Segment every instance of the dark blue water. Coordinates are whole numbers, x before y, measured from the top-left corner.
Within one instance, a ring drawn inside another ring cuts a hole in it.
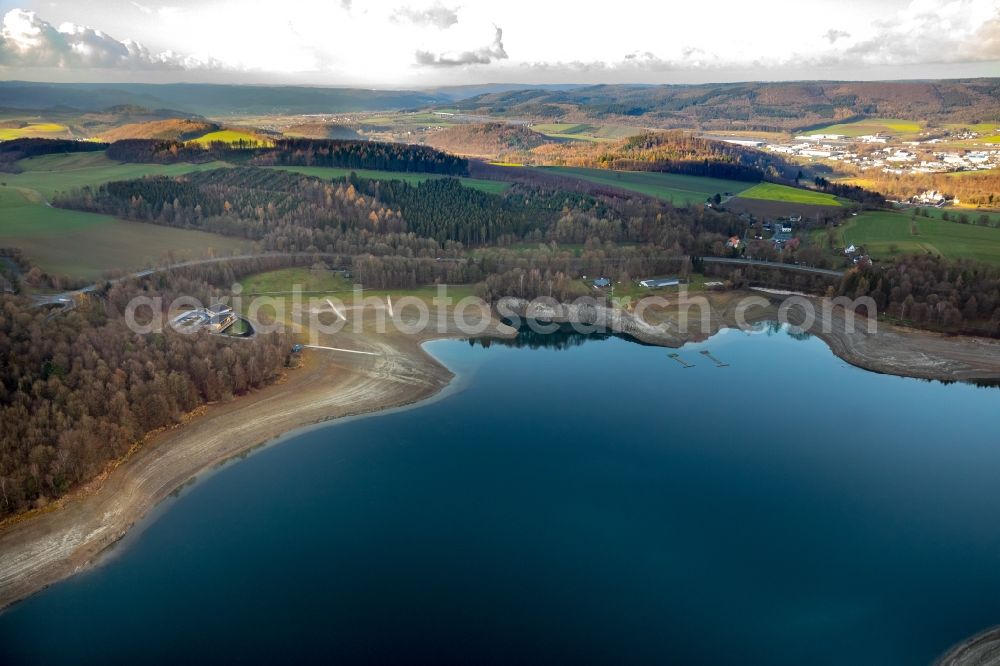
[[[439,663],[926,664],[952,643],[1000,619],[1000,390],[886,377],[846,366],[816,339],[798,340],[781,331],[751,336],[731,332],[681,351],[696,367],[685,370],[663,350],[611,339],[537,349],[438,341],[429,348],[462,377],[445,397],[417,408],[316,428],[227,466],[173,498],[101,566],[55,586],[0,615],[0,662],[11,663],[257,663],[262,662]],[[721,368],[696,352],[707,348],[731,367]]]

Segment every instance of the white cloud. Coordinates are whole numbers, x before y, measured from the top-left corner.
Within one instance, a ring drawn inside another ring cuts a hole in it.
[[[824,33],[823,37],[827,39],[830,44],[835,44],[839,40],[843,38],[848,38],[852,36],[849,32],[842,30],[831,29]]]
[[[0,66],[9,67],[162,69],[211,69],[219,66],[218,62],[198,60],[169,51],[153,53],[139,43],[129,39],[120,41],[97,29],[66,22],[57,28],[30,11],[14,9],[5,14],[0,34]]]
[[[769,0],[767,12],[744,0],[705,0],[693,3],[653,3],[646,0],[616,0],[614,12],[566,11],[564,4],[524,0],[468,2],[461,0],[247,0],[124,0],[74,3],[21,0],[29,7],[44,7],[51,24],[30,12],[18,11],[0,38],[0,66],[8,77],[44,67],[57,67],[85,78],[84,66],[169,72],[208,67],[222,69],[242,80],[358,85],[407,86],[490,81],[539,82],[659,82],[748,78],[825,78],[892,78],[894,69],[908,76],[961,74],[997,75],[993,61],[1000,60],[1000,0]],[[200,80],[223,78],[212,69],[198,69]],[[80,26],[93,24],[117,37]],[[65,21],[76,25],[53,27]]]
[[[432,25],[442,30],[458,23],[458,13],[457,8],[448,8],[438,3],[428,7],[420,9],[409,7],[401,7],[396,10],[389,19],[398,22],[407,22],[417,25]]]
[[[488,64],[495,60],[503,60],[509,58],[502,41],[503,30],[499,27],[495,27],[495,33],[494,40],[489,45],[470,51],[435,53],[418,49],[415,54],[416,64],[423,66],[440,67],[453,67],[467,65],[483,65]]]
[[[914,0],[892,18],[875,22],[873,33],[848,45],[841,50],[821,55],[820,60],[855,64],[904,65],[926,63],[969,62],[995,60],[1000,56],[990,33],[1000,21],[1000,0]]]

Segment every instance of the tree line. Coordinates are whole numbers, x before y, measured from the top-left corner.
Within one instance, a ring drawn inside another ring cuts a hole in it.
[[[351,140],[289,139],[275,140],[271,145],[255,142],[216,142],[206,145],[191,142],[151,139],[124,139],[107,146],[106,153],[110,159],[125,162],[150,163],[170,163],[183,162],[202,163],[218,160],[258,166],[310,166],[378,170],[400,172],[420,172],[459,176],[468,175],[468,160],[426,146]]]
[[[0,142],[0,171],[15,173],[20,172],[20,167],[15,163],[21,159],[51,154],[86,152],[96,152],[104,150],[108,147],[107,143],[61,139],[27,138],[20,138]]]

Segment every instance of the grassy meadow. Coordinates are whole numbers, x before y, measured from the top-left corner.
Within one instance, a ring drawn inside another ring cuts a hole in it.
[[[120,220],[110,216],[49,207],[43,198],[36,190],[0,186],[0,246],[21,248],[31,261],[47,272],[97,280],[108,270],[137,270],[163,262],[169,251],[179,258],[196,258],[252,251],[251,241],[202,232]]]
[[[21,160],[17,163],[24,171],[17,174],[0,174],[0,181],[9,186],[34,190],[49,200],[57,192],[85,186],[92,186],[112,181],[136,178],[148,175],[165,175],[169,176],[227,166],[223,161],[200,164],[181,163],[168,165],[120,163],[108,159],[102,152],[48,155]]]
[[[741,198],[809,205],[826,206],[842,206],[841,200],[830,194],[771,183],[760,183],[740,193]]]
[[[838,230],[839,239],[841,246],[862,245],[876,258],[892,257],[900,254],[925,253],[939,255],[951,260],[965,258],[1000,265],[1000,229],[918,216],[914,219],[910,213],[883,211],[869,211],[852,218]],[[817,242],[822,242],[822,232],[817,232]],[[910,226],[915,219],[916,235]]]
[[[265,272],[249,276],[242,281],[244,304],[245,309],[254,295],[266,296],[279,302],[284,309],[284,321],[291,323],[296,304],[289,293],[296,284],[302,289],[301,308],[308,309],[317,299],[324,310],[328,308],[322,299],[333,298],[349,307],[355,304],[354,287],[358,282],[357,276],[349,280],[331,270],[297,267]],[[364,289],[361,295],[362,299],[374,298],[385,303],[390,295],[395,304],[405,297],[417,298],[434,307],[433,299],[438,296],[438,288],[435,284],[411,289],[372,290]],[[453,304],[461,299],[475,295],[475,285],[456,285],[447,287],[447,297],[452,299]],[[359,315],[357,311],[347,311],[348,321],[355,321]],[[274,308],[266,305],[260,309],[269,315],[277,314]]]
[[[633,191],[650,196],[656,197],[682,205],[700,203],[717,193],[722,194],[727,192],[737,194],[750,187],[751,183],[669,173],[649,172],[617,171],[577,167],[539,167],[560,175],[573,177],[608,186]]]

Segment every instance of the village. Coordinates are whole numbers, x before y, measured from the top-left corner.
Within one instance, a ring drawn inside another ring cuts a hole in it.
[[[807,134],[795,136],[792,142],[773,143],[766,140],[744,139],[723,139],[729,143],[757,148],[789,157],[828,161],[848,165],[860,171],[875,170],[897,175],[922,174],[986,170],[1000,168],[1000,148],[997,143],[975,141],[986,138],[975,132],[965,131],[960,134],[907,141],[901,141],[889,135],[879,133],[854,137],[838,134]],[[974,141],[969,149],[952,147],[955,141]]]

